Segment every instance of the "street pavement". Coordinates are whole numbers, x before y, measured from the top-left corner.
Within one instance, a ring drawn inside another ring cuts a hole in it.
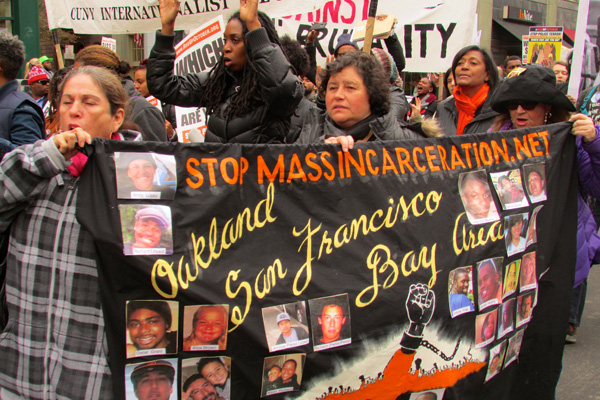
[[[592,268],[588,282],[588,286],[586,302],[581,325],[577,334],[577,343],[566,345],[563,357],[563,366],[560,380],[558,384],[556,395],[556,400],[600,400],[600,264]]]

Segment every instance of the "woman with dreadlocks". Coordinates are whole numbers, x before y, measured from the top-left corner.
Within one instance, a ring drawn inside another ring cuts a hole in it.
[[[229,19],[224,34],[223,56],[209,73],[192,73],[182,76],[173,75],[175,52],[173,45],[175,22],[179,8],[179,0],[159,0],[162,28],[156,35],[156,41],[148,60],[147,83],[150,93],[163,102],[186,107],[205,107],[209,117],[205,142],[236,143],[283,143],[290,126],[290,118],[303,96],[303,84],[294,74],[279,45],[278,36],[271,20],[266,14],[258,11],[258,0],[240,0],[240,10]]]

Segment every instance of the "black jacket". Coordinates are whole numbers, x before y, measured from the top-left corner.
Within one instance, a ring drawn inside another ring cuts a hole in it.
[[[455,103],[454,96],[450,96],[438,104],[435,117],[439,122],[444,135],[449,136],[457,136],[458,112]],[[486,133],[491,126],[498,113],[491,109],[490,100],[492,96],[492,92],[490,91],[483,105],[476,111],[474,119],[467,124],[464,130],[463,134],[478,133]]]
[[[303,84],[292,72],[291,67],[279,46],[271,43],[264,28],[260,28],[246,33],[246,51],[257,70],[263,97],[267,103],[241,116],[226,117],[226,112],[238,86],[236,74],[230,74],[229,86],[225,90],[226,100],[210,115],[205,138],[205,142],[238,143],[255,143],[284,142],[290,126],[290,118],[303,96],[304,90]],[[185,107],[202,107],[202,96],[204,85],[208,78],[208,72],[178,76],[173,75],[175,52],[173,44],[174,36],[166,36],[157,31],[156,42],[150,54],[147,72],[147,82],[150,93],[163,102]]]
[[[303,128],[305,122],[309,117],[312,109],[316,108],[318,106],[313,102],[304,97],[299,104],[297,108],[291,118],[291,123],[289,131],[287,137],[287,143],[294,143],[298,138]]]
[[[374,118],[368,123],[369,127],[373,134],[369,140],[389,140],[412,139],[434,136],[428,132],[424,133],[421,128],[420,124],[411,125],[410,127],[404,124],[400,125],[391,112]],[[312,110],[296,143],[303,144],[309,144],[322,142],[325,138],[338,136],[353,135],[352,128],[347,131],[337,127],[325,111],[316,108]]]
[[[29,95],[18,90],[18,81],[13,80],[0,87],[0,160],[3,158],[4,154],[12,150],[21,145],[35,142],[35,141],[45,138],[45,126],[44,117],[41,109]]]

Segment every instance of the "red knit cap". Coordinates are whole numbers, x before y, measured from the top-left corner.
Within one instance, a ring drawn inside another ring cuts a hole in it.
[[[45,71],[41,68],[37,67],[33,67],[30,71],[28,77],[28,84],[31,85],[35,82],[42,80],[49,80],[49,77]]]

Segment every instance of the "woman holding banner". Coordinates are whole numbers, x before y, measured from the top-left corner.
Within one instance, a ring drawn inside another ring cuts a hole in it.
[[[304,86],[294,74],[280,47],[277,33],[270,18],[258,10],[258,0],[240,0],[240,10],[229,19],[224,34],[225,40],[222,57],[210,72],[180,76],[173,75],[173,67],[175,58],[174,39],[175,22],[179,8],[179,0],[160,0],[162,30],[156,34],[156,42],[148,59],[147,82],[150,93],[163,102],[185,107],[205,107],[209,117],[205,142],[236,143],[283,143],[290,127],[290,118],[303,96]]]
[[[128,96],[116,75],[103,68],[83,67],[68,74],[62,87],[59,105],[61,131],[47,140],[19,147],[5,156],[0,165],[0,228],[3,232],[10,227],[6,275],[6,290],[9,320],[0,340],[0,398],[54,399],[59,398],[82,398],[91,399],[112,398],[112,385],[105,347],[104,317],[101,307],[95,248],[90,234],[82,228],[76,219],[79,177],[88,158],[77,150],[96,138],[111,139],[141,138],[138,132],[118,132],[124,119]]]
[[[459,135],[471,133],[485,133],[491,125],[497,113],[491,109],[489,99],[499,83],[498,71],[492,58],[488,52],[475,45],[471,45],[460,50],[453,59],[452,68],[456,85],[452,96],[439,103],[435,117],[438,119],[445,135]]]
[[[319,142],[324,140],[328,143],[340,143],[344,152],[352,148],[354,143],[379,140],[392,140],[439,136],[441,133],[435,121],[429,120],[419,124],[401,126],[391,111],[390,103],[389,78],[374,57],[363,52],[354,51],[346,54],[328,65],[322,73],[320,92],[325,96],[326,110],[314,109],[306,122],[297,142],[303,144]]]
[[[590,118],[582,114],[568,115],[576,109],[573,104],[556,86],[555,74],[550,68],[531,65],[510,77],[502,83],[491,99],[491,107],[500,113],[490,130],[499,131],[538,126],[550,123],[570,120],[574,122],[572,132],[577,138],[577,155],[580,190],[596,198],[600,198],[600,139],[598,135],[600,126],[595,126]],[[578,203],[577,254],[572,310],[569,319],[569,331],[571,338],[566,340],[573,340],[582,315],[587,278],[591,265],[600,262],[600,238],[596,224],[590,210],[580,192]]]

